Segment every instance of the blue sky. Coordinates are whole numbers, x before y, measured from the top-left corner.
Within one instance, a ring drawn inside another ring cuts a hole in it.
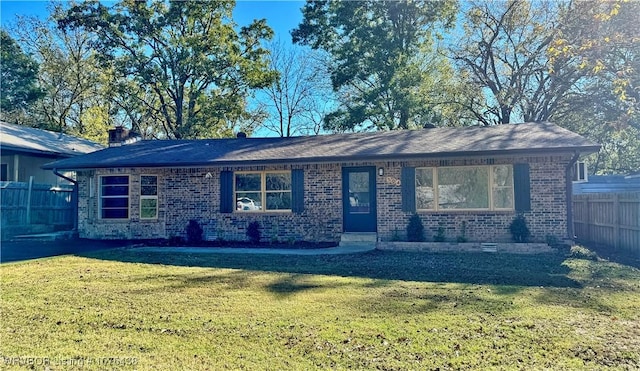
[[[275,32],[274,40],[279,38],[284,41],[290,41],[290,31],[297,26],[302,19],[302,14],[300,10],[304,3],[303,1],[249,1],[237,0],[236,7],[234,11],[234,19],[237,24],[242,26],[248,24],[255,19],[266,18],[269,25]],[[0,0],[0,24],[5,28],[10,28],[18,15],[29,16],[36,16],[42,18],[46,18],[48,14],[47,7],[50,1],[26,1]]]

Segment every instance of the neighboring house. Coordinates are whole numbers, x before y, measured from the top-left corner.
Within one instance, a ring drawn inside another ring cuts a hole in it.
[[[573,194],[575,195],[595,193],[615,193],[636,192],[640,192],[640,176],[632,174],[628,175],[590,175],[587,182],[574,182],[573,187]]]
[[[91,141],[68,135],[29,127],[0,122],[0,181],[29,182],[31,175],[34,183],[57,185],[70,183],[57,176],[49,170],[45,170],[41,168],[44,164],[57,160],[76,156],[102,149],[105,147]]]
[[[510,240],[509,226],[518,213],[525,216],[534,240],[543,241],[550,236],[562,239],[572,235],[569,228],[571,182],[573,165],[580,155],[598,151],[599,146],[574,133],[549,123],[528,123],[487,127],[445,128],[284,138],[235,138],[231,139],[142,141],[48,164],[45,168],[77,171],[79,191],[79,232],[81,237],[104,239],[146,239],[185,236],[185,228],[191,218],[201,223],[207,239],[243,240],[248,223],[259,221],[264,240],[338,241],[344,232],[376,232],[379,240],[390,240],[396,232],[403,236],[410,215],[416,213],[421,216],[429,237],[441,226],[448,238],[454,239],[464,229],[468,240],[500,242]]]

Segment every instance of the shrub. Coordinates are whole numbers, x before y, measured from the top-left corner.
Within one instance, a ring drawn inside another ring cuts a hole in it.
[[[457,238],[457,242],[462,243],[467,242],[468,240],[466,236],[466,221],[463,221],[461,225],[461,233]]]
[[[256,244],[260,243],[261,237],[260,224],[258,221],[254,221],[250,223],[249,224],[247,228],[246,233],[251,243]]]
[[[509,227],[512,237],[515,242],[523,243],[527,242],[530,235],[530,232],[527,225],[525,217],[522,215],[518,215],[512,222]]]
[[[574,246],[570,248],[570,258],[595,261],[599,260],[598,259],[598,255],[594,252],[582,246]]]
[[[437,231],[434,237],[434,241],[437,242],[444,242],[446,238],[445,237],[445,231],[443,227],[441,226],[440,225],[437,229]]]
[[[393,235],[392,233],[391,241],[396,242],[400,241],[402,240],[400,236],[399,231],[398,232],[397,228],[394,228]]]
[[[193,220],[190,220],[186,228],[187,237],[187,241],[190,243],[201,243],[203,239],[203,230],[197,220],[191,219]]]
[[[182,237],[173,235],[168,238],[167,243],[168,246],[183,246],[184,244],[184,240]]]
[[[424,233],[424,227],[420,218],[418,214],[413,214],[409,220],[407,227],[407,240],[411,242],[421,242],[425,240]]]

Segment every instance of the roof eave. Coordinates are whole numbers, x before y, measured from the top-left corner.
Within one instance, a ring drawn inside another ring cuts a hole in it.
[[[347,156],[343,157],[333,156],[326,156],[303,158],[288,158],[249,160],[216,160],[201,162],[185,162],[177,164],[175,162],[129,163],[124,162],[116,164],[87,164],[76,166],[52,166],[56,163],[45,164],[42,168],[52,170],[81,170],[111,168],[167,168],[190,167],[208,167],[213,166],[218,167],[293,164],[338,163],[360,161],[401,161],[440,158],[481,157],[486,157],[526,155],[575,154],[587,154],[599,151],[601,145],[587,145],[589,146],[554,148],[518,149],[506,150],[466,151],[411,154],[382,154]]]

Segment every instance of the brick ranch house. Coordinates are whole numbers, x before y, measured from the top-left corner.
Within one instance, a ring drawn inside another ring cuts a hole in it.
[[[509,225],[518,214],[525,215],[533,240],[543,241],[550,236],[561,239],[571,236],[570,219],[571,170],[579,156],[597,151],[599,146],[574,133],[550,123],[526,123],[487,127],[437,128],[407,131],[342,134],[285,138],[249,138],[139,141],[48,164],[44,168],[59,171],[76,171],[79,196],[79,236],[93,239],[151,239],[185,236],[185,227],[192,218],[203,226],[205,239],[245,240],[248,223],[259,221],[264,240],[339,241],[344,232],[375,232],[379,241],[389,241],[396,233],[403,237],[410,216],[416,213],[422,218],[428,239],[442,226],[448,239],[453,239],[464,230],[469,241],[510,241]]]

